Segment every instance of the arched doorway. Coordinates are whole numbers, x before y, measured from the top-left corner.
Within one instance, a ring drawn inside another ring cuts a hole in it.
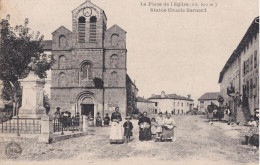
[[[80,113],[81,115],[85,115],[87,116],[91,113],[94,118],[96,112],[95,111],[95,98],[93,93],[91,92],[86,92],[88,91],[84,92],[83,92],[78,95],[76,99],[76,104],[77,102],[76,107],[77,105],[76,111]]]
[[[87,115],[92,114],[93,118],[94,116],[94,106],[93,99],[89,97],[87,97],[83,98],[83,99],[80,105],[81,105],[81,115],[84,115],[89,116]]]

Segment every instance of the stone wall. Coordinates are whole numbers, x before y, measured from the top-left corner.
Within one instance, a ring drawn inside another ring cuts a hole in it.
[[[137,102],[137,107],[139,111],[139,112],[143,113],[145,111],[149,114],[155,114],[155,103],[153,102]]]
[[[124,88],[106,88],[104,94],[104,100],[105,104],[104,107],[105,113],[109,113],[110,116],[115,110],[115,107],[119,106],[119,110],[123,118],[126,114],[126,89]]]

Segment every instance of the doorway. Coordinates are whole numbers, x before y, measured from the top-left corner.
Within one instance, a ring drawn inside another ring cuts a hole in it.
[[[87,116],[91,113],[94,119],[94,104],[81,104],[81,115],[86,115]]]

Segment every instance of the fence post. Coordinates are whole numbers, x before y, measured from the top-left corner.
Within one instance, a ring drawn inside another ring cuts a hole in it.
[[[17,113],[17,136],[20,136],[19,129],[19,117]]]
[[[41,142],[50,143],[53,137],[53,120],[51,116],[46,115],[46,116],[44,115],[41,119],[41,133],[39,137],[38,136],[38,141]]]
[[[88,129],[88,119],[86,115],[83,115],[83,132],[87,133]]]
[[[62,117],[61,120],[61,124],[62,130],[61,135],[64,135],[63,128],[64,130],[64,123],[63,125],[64,121],[64,117]]]

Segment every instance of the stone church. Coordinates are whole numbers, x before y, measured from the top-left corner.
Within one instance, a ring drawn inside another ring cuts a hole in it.
[[[72,31],[63,26],[60,27],[52,33],[52,41],[44,41],[44,49],[53,53],[56,61],[51,70],[51,114],[55,112],[57,107],[60,107],[61,111],[69,111],[73,116],[78,112],[82,115],[87,115],[91,112],[94,116],[98,111],[103,116],[107,113],[110,115],[118,105],[123,116],[135,109],[135,97],[128,97],[128,95],[136,95],[137,89],[135,85],[131,80],[127,74],[127,60],[126,37],[126,31],[121,28],[117,25],[114,25],[107,30],[107,19],[104,11],[88,0],[72,11]]]

